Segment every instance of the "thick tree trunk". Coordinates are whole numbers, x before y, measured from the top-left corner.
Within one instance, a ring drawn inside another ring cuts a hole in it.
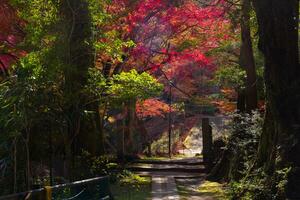
[[[69,120],[68,131],[69,137],[72,142],[72,154],[81,152],[79,148],[81,143],[85,144],[89,143],[88,139],[94,137],[85,137],[85,131],[89,129],[86,127],[94,127],[91,119],[90,124],[81,123],[82,114],[81,113],[85,108],[81,106],[85,104],[86,99],[83,96],[81,92],[86,83],[88,68],[93,66],[93,56],[92,52],[93,48],[88,43],[92,37],[91,27],[92,27],[88,4],[86,0],[62,0],[61,5],[62,21],[65,30],[64,41],[61,41],[63,47],[65,48],[64,55],[61,55],[65,63],[64,69],[65,85],[65,96],[66,102],[65,107],[65,111],[68,115]],[[92,148],[89,150],[94,151],[93,147],[94,139],[90,145],[84,145]],[[87,139],[87,141],[82,141],[78,139],[78,136]],[[94,105],[96,113],[98,107]],[[97,130],[94,130],[92,134],[96,134]],[[82,124],[82,126],[78,125]]]
[[[276,153],[277,145],[273,145],[277,143],[277,138],[278,138],[274,128],[273,116],[270,109],[268,102],[266,106],[264,125],[263,126],[263,132],[261,136],[259,145],[258,154],[257,167],[264,167],[265,171],[269,173],[267,174],[272,174],[274,171],[274,166],[276,157]]]
[[[252,42],[251,38],[250,19],[250,13],[251,7],[250,0],[242,0],[241,17],[241,38],[242,40],[240,54],[240,63],[241,67],[245,69],[247,77],[246,78],[246,89],[245,94],[246,106],[246,110],[247,112],[251,112],[253,110],[257,109],[257,94],[256,79],[257,79],[256,75],[255,62],[253,52]]]
[[[212,181],[227,181],[229,180],[229,176],[231,169],[231,163],[233,155],[233,153],[231,149],[229,148],[227,149],[226,149],[222,152],[222,156],[221,157],[216,164],[212,169],[209,174],[207,178]]]
[[[273,135],[278,135],[278,140],[272,140],[273,146],[279,147],[279,155],[281,159],[280,167],[291,167],[291,171],[288,177],[288,183],[286,189],[287,198],[292,199],[300,199],[300,192],[299,188],[300,182],[300,160],[298,156],[300,155],[300,72],[299,61],[298,38],[298,30],[299,0],[289,0],[285,1],[279,0],[253,0],[258,19],[260,42],[259,46],[265,57],[265,72],[266,94],[274,124],[274,131]],[[264,134],[273,134],[266,132]],[[265,145],[262,142],[260,146]],[[264,137],[272,138],[265,135]]]
[[[134,132],[136,116],[135,112],[135,108],[136,100],[132,99],[128,101],[126,105],[127,110],[126,123],[125,134],[125,138],[126,154],[131,154],[131,155],[136,153],[136,148],[134,145]]]
[[[245,90],[240,90],[239,92],[238,90],[237,104],[237,108],[238,112],[242,113],[246,111],[246,103]]]
[[[84,107],[86,99],[82,96],[82,90],[87,81],[87,73],[89,67],[93,66],[93,59],[92,48],[89,44],[92,37],[91,27],[92,27],[88,4],[86,0],[62,0],[60,4],[61,21],[63,34],[59,42],[60,48],[64,48],[64,51],[59,55],[64,63],[64,94],[65,96],[64,113],[67,113],[68,125],[67,129],[68,135],[68,141],[66,147],[66,156],[69,175],[70,180],[74,179],[73,175],[75,164],[75,155],[81,153],[80,145],[88,143],[89,141],[81,141],[78,136],[85,138],[86,124],[82,123],[82,111],[87,108]],[[91,124],[93,123],[91,119]]]

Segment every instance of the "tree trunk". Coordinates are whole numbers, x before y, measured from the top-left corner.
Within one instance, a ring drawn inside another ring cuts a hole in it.
[[[30,190],[31,188],[31,175],[30,170],[31,172],[30,167],[30,157],[29,142],[29,136],[27,136],[28,138],[24,140],[25,144],[26,158],[26,184],[27,190]]]
[[[13,165],[14,163],[13,169],[14,167],[13,176],[13,193],[16,193],[17,191],[17,140],[16,137],[13,141],[13,161],[14,159]]]
[[[261,136],[259,145],[258,154],[257,167],[264,167],[265,171],[269,173],[267,174],[272,174],[274,171],[274,167],[276,156],[276,151],[277,145],[273,145],[277,143],[277,138],[278,138],[274,129],[274,127],[273,116],[269,107],[268,102],[266,106],[264,125],[263,126],[263,132]]]
[[[300,199],[300,192],[299,188],[300,182],[300,160],[298,156],[300,152],[300,74],[299,59],[298,40],[299,0],[293,0],[284,1],[280,0],[253,0],[258,20],[260,41],[259,46],[265,57],[265,80],[267,101],[269,104],[274,124],[274,130],[273,135],[278,135],[278,140],[272,140],[273,146],[280,147],[279,152],[281,159],[280,167],[292,167],[288,177],[288,181],[286,189],[286,194],[288,199]],[[266,132],[264,134],[272,134]],[[262,142],[260,145],[264,145]]]
[[[93,48],[89,44],[92,37],[92,33],[91,28],[92,28],[91,19],[88,7],[88,4],[86,0],[63,0],[61,3],[61,8],[62,22],[64,30],[64,34],[62,38],[61,45],[64,49],[63,55],[60,56],[65,64],[64,69],[64,76],[65,80],[64,91],[66,101],[64,107],[65,111],[64,112],[68,114],[68,130],[69,140],[73,143],[68,147],[72,148],[68,152],[72,155],[66,156],[70,159],[73,166],[75,160],[73,155],[81,152],[80,145],[82,143],[87,143],[90,141],[82,141],[77,138],[79,133],[84,139],[86,128],[84,123],[81,123],[82,119],[82,113],[86,108],[84,107],[86,99],[82,96],[82,91],[87,81],[87,73],[89,67],[93,66],[93,56],[92,52]],[[80,124],[84,125],[80,126]]]
[[[250,24],[250,13],[251,7],[250,0],[242,0],[242,6],[241,10],[242,14],[241,19],[241,38],[242,40],[240,54],[240,63],[241,67],[245,69],[247,77],[246,78],[246,89],[245,94],[246,106],[246,110],[247,112],[251,112],[253,110],[257,109],[257,94],[256,79],[257,79],[256,75],[255,62],[253,52]]]
[[[245,90],[240,90],[239,92],[238,90],[237,104],[237,108],[238,112],[242,113],[246,111],[246,103]]]
[[[53,184],[53,177],[54,179],[53,174],[53,141],[52,134],[53,134],[50,126],[49,129],[49,134],[48,132],[49,136],[49,156],[48,154],[49,158],[49,172],[50,186],[54,185]]]
[[[126,153],[131,154],[132,154],[136,153],[136,149],[133,142],[134,138],[133,139],[134,133],[135,117],[135,108],[136,100],[132,99],[131,101],[130,99],[126,105],[127,109],[126,124],[127,127],[125,129],[125,145],[127,148]]]
[[[121,138],[122,136],[121,141],[122,148],[121,146],[122,149],[121,152],[122,152],[121,154],[122,164],[126,163],[125,162],[125,156],[126,152],[125,147],[125,140],[126,128],[125,130],[126,123],[125,119],[126,118],[122,119],[122,133]],[[124,102],[123,105],[124,107]]]
[[[104,145],[105,141],[103,140],[105,140],[104,129],[104,120],[106,112],[106,105],[102,106],[104,105],[98,107],[98,116],[99,128],[98,126],[99,132],[99,151],[100,155],[103,155],[105,152]]]
[[[233,155],[233,153],[231,149],[229,148],[227,149],[226,149],[222,152],[222,156],[221,157],[216,164],[212,169],[209,174],[207,178],[212,181],[228,181],[231,168],[231,162]]]

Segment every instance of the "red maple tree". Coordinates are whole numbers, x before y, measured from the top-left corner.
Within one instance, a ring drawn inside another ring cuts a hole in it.
[[[2,48],[0,52],[0,71],[5,72],[20,56],[24,55],[24,52],[20,50],[16,47],[19,42],[21,41],[24,36],[24,34],[21,29],[22,29],[23,23],[18,17],[15,10],[6,0],[2,0],[0,6],[0,46],[2,46]]]

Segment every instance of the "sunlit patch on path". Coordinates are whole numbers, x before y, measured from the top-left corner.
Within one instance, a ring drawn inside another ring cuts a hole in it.
[[[180,199],[177,191],[175,180],[175,178],[171,176],[153,176],[152,179],[152,200],[178,200]]]

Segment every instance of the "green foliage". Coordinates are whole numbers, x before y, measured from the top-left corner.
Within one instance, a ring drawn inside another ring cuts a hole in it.
[[[45,70],[42,63],[42,59],[43,55],[38,52],[34,52],[21,59],[19,64],[16,67],[15,76],[10,77],[7,81],[1,84],[0,89],[0,100],[1,114],[0,121],[2,120],[7,123],[1,123],[0,127],[3,127],[3,132],[7,133],[7,131],[12,130],[18,131],[29,128],[31,126],[40,123],[41,117],[43,116],[47,118],[49,113],[59,109],[59,101],[61,101],[61,92],[59,89],[59,81],[52,80],[46,77]]]
[[[140,74],[135,70],[134,69],[128,72],[121,72],[120,74],[114,75],[110,82],[110,85],[109,92],[114,100],[115,99],[119,101],[127,101],[131,99],[145,99],[158,95],[162,90],[162,86],[161,84],[157,82],[157,80],[150,75],[148,73],[144,72]]]
[[[238,180],[242,177],[247,174],[249,170],[251,170],[255,162],[257,151],[259,141],[262,130],[263,118],[259,112],[254,112],[250,114],[246,113],[236,113],[232,115],[232,120],[229,125],[227,143],[226,148],[230,155],[230,167],[228,177],[231,180]]]
[[[123,172],[118,175],[118,181],[111,185],[111,190],[115,200],[124,200],[139,199],[150,200],[151,198],[151,177],[142,177],[131,172],[126,170],[123,171]]]
[[[108,2],[109,4],[109,0],[89,0],[88,2],[89,6],[88,6],[90,11],[94,27],[95,28],[94,31],[98,31],[100,30],[95,27],[105,24],[106,21],[112,18],[112,16],[105,12],[105,6]]]
[[[96,41],[94,44],[95,49],[99,52],[104,52],[113,58],[117,59],[117,61],[121,62],[123,61],[122,56],[124,52],[124,48],[129,48],[135,46],[135,43],[132,41],[131,40],[127,41],[123,41],[120,37],[119,33],[115,31],[110,31],[103,34],[102,33],[103,38],[108,38],[112,39],[113,37],[113,41],[109,43],[100,42]]]
[[[40,146],[38,153],[41,157],[48,152],[48,147],[44,145],[44,140],[40,141],[43,138],[48,137],[49,130],[45,130],[45,127],[51,127],[52,132],[62,130],[64,126],[64,121],[62,117],[60,105],[61,99],[61,92],[58,86],[59,82],[55,82],[47,79],[43,79],[39,67],[34,67],[39,63],[37,58],[29,54],[29,58],[24,58],[18,68],[15,76],[8,78],[5,82],[0,85],[0,140],[0,157],[5,160],[5,162],[7,169],[3,171],[3,176],[0,181],[5,181],[7,176],[10,180],[13,175],[12,175],[10,170],[13,163],[13,155],[11,149],[12,145],[16,145],[18,149],[18,173],[20,174],[24,173],[26,166],[25,160],[27,157],[26,152],[29,144],[27,138],[32,137],[39,142]],[[18,187],[21,191],[25,189],[25,181],[21,181]],[[37,155],[37,152],[32,152],[30,156]],[[41,131],[37,133],[32,132],[36,129]],[[21,66],[25,64],[24,68]],[[23,176],[19,176],[21,179]]]
[[[118,164],[116,162],[116,157],[111,155],[94,156],[90,154],[90,153],[86,151],[82,151],[82,153],[78,158],[77,174],[78,178],[90,177],[94,177],[104,175],[108,175],[112,173],[114,171],[119,168]]]
[[[274,181],[276,188],[277,193],[275,194],[279,197],[284,197],[285,191],[286,186],[288,182],[288,176],[291,170],[291,167],[287,167],[280,170],[276,170],[275,175],[275,181]]]
[[[18,101],[18,98],[14,92],[10,90],[11,84],[10,82],[5,82],[0,85],[0,106],[1,110],[0,115],[0,129],[2,134],[1,135],[1,142],[7,141],[6,139],[8,138],[15,137],[20,134],[20,129],[17,129],[18,126],[19,128],[22,121],[21,113],[16,110],[16,105]]]
[[[242,69],[236,66],[228,66],[230,67],[225,67],[219,68],[216,72],[214,79],[214,82],[218,84],[217,85],[225,87],[232,87],[236,89],[236,90],[240,90],[245,88],[245,84],[246,74],[245,70]]]
[[[91,161],[91,164],[90,169],[93,175],[94,174],[96,176],[109,174],[111,170],[116,169],[118,168],[118,164],[113,162],[109,156],[100,156],[98,157],[93,157]]]
[[[148,179],[144,177],[142,177],[127,170],[124,170],[123,172],[118,175],[118,181],[120,184],[121,185],[130,185],[136,188],[138,188],[142,185],[146,185],[151,183],[152,182]]]
[[[253,200],[268,199],[273,199],[271,191],[269,187],[266,183],[266,174],[265,174],[260,170],[257,171],[250,176],[239,181],[236,181],[230,182],[228,192],[229,199]]]
[[[178,45],[177,50],[179,52],[184,51],[184,50],[192,47],[196,47],[198,44],[196,40],[185,40],[180,44]]]
[[[105,78],[102,73],[98,69],[94,68],[90,68],[88,72],[88,79],[87,84],[85,87],[86,92],[92,95],[100,100],[102,97],[104,93],[108,88],[107,82]]]
[[[39,47],[43,46],[44,47],[55,40],[55,36],[53,34],[49,34],[49,32],[53,26],[59,19],[58,15],[59,13],[59,1],[47,0],[33,0],[29,1],[25,0],[11,0],[11,2],[15,7],[20,8],[18,13],[21,19],[25,20],[27,22],[25,28],[26,35],[25,42],[24,46],[29,47]]]
[[[114,25],[116,16],[114,16],[106,11],[105,8],[111,3],[110,0],[90,0],[88,1],[93,27],[93,45],[96,51],[96,52],[100,52],[108,55],[112,58],[118,60],[116,61],[123,62],[124,49],[127,48],[134,47],[135,43],[131,40],[123,40],[122,35],[123,34],[116,30],[103,31],[101,27],[110,26],[118,26]]]
[[[228,192],[230,199],[235,200],[235,199],[248,200],[274,199],[283,200],[284,199],[284,191],[287,181],[287,176],[291,168],[278,169],[272,174],[267,174],[263,168],[257,168],[255,167],[257,156],[258,146],[263,125],[263,118],[258,112],[254,112],[251,114],[237,114],[233,115],[233,120],[230,126],[227,148],[229,149],[232,155],[230,162],[230,172],[229,177],[230,179]]]
[[[274,174],[271,177],[270,174],[266,174],[262,168],[260,168],[252,171],[250,174],[239,181],[232,182],[229,184],[228,193],[229,198],[233,200],[237,199],[246,200],[256,200],[267,199],[282,200],[286,199],[284,193],[285,195],[285,189],[287,182],[287,178],[289,171],[290,173],[290,168],[284,168],[280,170],[276,170]]]
[[[128,72],[122,72],[116,75],[109,79],[105,79],[101,72],[95,68],[91,68],[89,69],[87,85],[85,86],[85,90],[86,94],[90,94],[91,98],[101,103],[110,102],[112,106],[119,105],[123,102],[126,102],[132,99],[137,100],[143,100],[155,96],[159,95],[162,90],[162,86],[157,80],[147,73],[139,74],[136,70],[132,70]]]
[[[92,156],[89,152],[83,151],[81,155],[77,159],[77,165],[76,169],[77,173],[77,178],[96,177],[94,176],[108,175],[110,176],[110,180],[114,185],[118,187],[118,189],[126,188],[130,187],[130,190],[137,192],[141,190],[146,186],[149,186],[151,182],[151,179],[144,177],[142,177],[127,170],[123,170],[116,161],[116,157],[111,155],[96,156]],[[112,191],[115,192],[117,191]]]

